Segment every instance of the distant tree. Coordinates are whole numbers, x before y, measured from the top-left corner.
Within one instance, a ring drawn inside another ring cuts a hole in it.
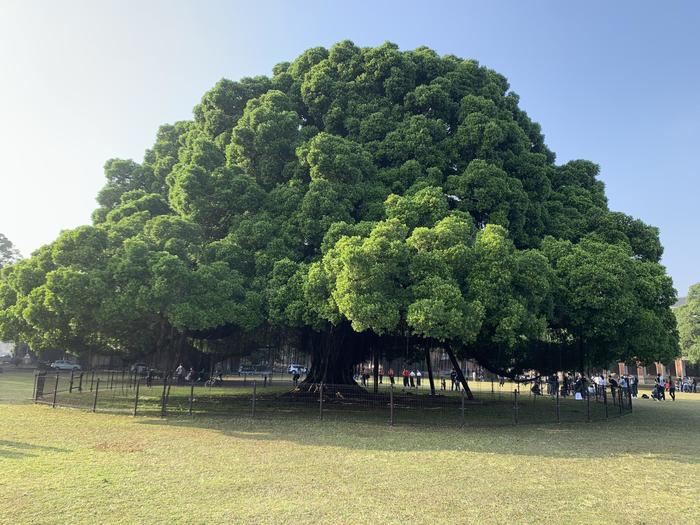
[[[700,282],[691,286],[688,292],[685,304],[679,307],[674,310],[678,323],[678,328],[680,336],[680,344],[683,357],[692,363],[696,363],[700,362]]]
[[[2,268],[17,261],[21,258],[20,252],[15,248],[13,244],[4,234],[0,233],[0,268]]]

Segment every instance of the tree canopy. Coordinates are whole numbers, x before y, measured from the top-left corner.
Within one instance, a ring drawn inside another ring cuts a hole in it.
[[[674,309],[677,320],[680,337],[680,344],[683,357],[692,363],[700,363],[700,283],[696,283],[690,287],[685,304]]]
[[[0,269],[5,266],[6,266],[15,262],[21,258],[20,254],[13,244],[4,234],[0,233]]]
[[[645,363],[675,357],[678,349],[672,282],[659,262],[662,252],[657,229],[608,207],[597,164],[582,159],[557,165],[538,125],[530,120],[505,77],[470,60],[440,55],[425,47],[403,52],[393,43],[365,49],[345,40],[329,48],[311,48],[291,62],[275,65],[271,76],[219,81],[194,109],[194,119],[161,127],[141,163],[113,158],[105,164],[106,184],[99,194],[92,224],[67,231],[28,258],[3,270],[0,282],[0,338],[24,339],[36,347],[59,345],[75,353],[104,350],[175,355],[183,346],[240,348],[275,335],[312,353],[311,380],[351,382],[350,367],[375,351],[391,357],[418,348],[441,347],[508,376],[529,368],[548,370],[606,364],[623,359]]]

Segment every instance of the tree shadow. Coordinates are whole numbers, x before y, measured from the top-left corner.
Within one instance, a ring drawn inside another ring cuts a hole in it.
[[[49,446],[39,445],[14,441],[4,440],[0,440],[0,457],[11,459],[15,459],[29,457],[34,457],[40,455],[33,452],[43,452],[66,453],[71,451],[63,448]]]
[[[150,419],[139,422],[145,425],[179,426],[213,430],[236,439],[263,441],[284,441],[304,446],[335,447],[339,449],[406,452],[456,451],[538,457],[552,459],[595,459],[630,456],[641,456],[646,459],[661,459],[683,464],[700,464],[700,412],[694,402],[688,401],[682,406],[672,407],[639,403],[632,414],[589,423],[584,420],[577,422],[514,425],[501,421],[496,425],[471,426],[467,418],[465,428],[459,428],[456,420],[450,425],[435,426],[428,424],[400,424],[390,427],[386,417],[369,418],[355,415],[340,415],[320,421],[309,413],[266,413],[255,419],[240,414],[220,417],[188,416],[174,416],[164,419]]]

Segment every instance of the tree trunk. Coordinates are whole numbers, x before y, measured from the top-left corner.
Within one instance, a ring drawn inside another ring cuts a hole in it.
[[[378,353],[375,347],[373,354],[373,363],[374,371],[373,369],[374,385],[374,394],[378,393],[378,378],[379,374],[378,363],[379,359],[378,358]]]
[[[428,371],[429,381],[430,385],[431,395],[435,396],[435,388],[433,376],[432,365],[430,357],[430,350],[428,346],[425,346],[425,354],[427,367]]]
[[[446,350],[454,369],[456,374],[459,381],[462,385],[467,396],[469,400],[473,400],[474,396],[469,388],[466,380],[464,376],[461,368],[452,350],[449,346],[445,346]]]
[[[178,336],[176,345],[175,350],[175,357],[173,361],[168,365],[172,364],[173,369],[182,362],[182,349],[185,337],[184,333],[180,333]]]
[[[347,343],[342,328],[338,330],[332,329],[328,332],[319,333],[310,330],[310,333],[306,334],[306,338],[310,346],[311,366],[303,382],[313,384],[320,383],[344,385],[356,385],[353,376],[353,365],[357,362],[351,345]]]
[[[153,363],[153,366],[157,367],[161,366],[159,362],[161,357],[162,349],[165,341],[166,333],[166,322],[164,318],[160,318],[159,322],[160,326],[159,336],[156,342],[156,350],[155,363]]]
[[[581,376],[583,377],[586,375],[585,370],[585,356],[584,354],[582,341],[580,335],[577,339],[579,359],[579,364]]]

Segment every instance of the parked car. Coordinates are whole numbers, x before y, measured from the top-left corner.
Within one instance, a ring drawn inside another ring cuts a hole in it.
[[[287,372],[292,375],[296,373],[300,375],[306,374],[307,372],[307,368],[299,364],[290,364],[288,367]]]
[[[81,365],[65,360],[56,360],[51,364],[51,368],[58,370],[81,370]]]
[[[240,366],[238,372],[239,376],[254,375],[258,373],[253,366]]]
[[[157,378],[160,379],[164,378],[166,374],[165,371],[155,368],[150,368],[151,373],[153,378]]]
[[[135,363],[131,365],[130,370],[131,372],[135,372],[138,374],[146,374],[149,368],[147,364],[140,362],[139,363]]]

